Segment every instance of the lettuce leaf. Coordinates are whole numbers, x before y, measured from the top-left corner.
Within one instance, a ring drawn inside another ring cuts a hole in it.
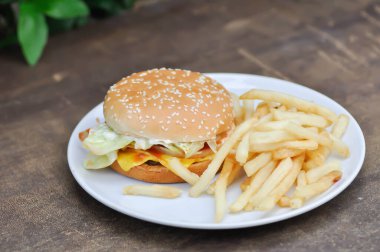
[[[89,152],[84,162],[84,167],[87,169],[99,169],[107,167],[111,165],[117,158],[117,151],[113,151],[103,155],[95,155]]]
[[[116,150],[123,148],[129,144],[133,141],[133,137],[121,135],[115,132],[104,123],[100,123],[94,128],[90,129],[88,137],[83,141],[83,146],[94,154],[97,155],[104,155]]]

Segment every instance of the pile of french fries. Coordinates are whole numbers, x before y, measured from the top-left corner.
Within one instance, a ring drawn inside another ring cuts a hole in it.
[[[192,174],[182,172],[185,168],[178,162],[172,162],[172,171],[183,176],[191,185],[190,196],[197,197],[206,192],[215,197],[216,222],[220,222],[228,210],[232,213],[255,210],[266,211],[273,209],[276,205],[283,207],[298,208],[305,204],[307,200],[324,192],[342,177],[341,163],[337,158],[327,160],[332,152],[337,157],[346,158],[350,155],[349,148],[341,139],[347,128],[349,119],[346,115],[337,115],[329,109],[311,102],[287,94],[271,91],[253,89],[238,97],[234,95],[235,130],[225,141],[218,151],[210,164],[201,177],[196,177]],[[240,181],[241,194],[229,206],[226,197],[226,192],[229,186],[236,181]],[[166,186],[164,195],[170,195],[177,198],[180,194],[177,188]],[[154,196],[160,195],[150,186],[151,193],[146,193],[146,186],[145,193],[139,194]],[[221,171],[218,177],[213,181],[220,167]]]

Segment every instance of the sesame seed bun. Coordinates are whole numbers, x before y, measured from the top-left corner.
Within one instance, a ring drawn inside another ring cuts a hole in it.
[[[121,169],[119,164],[116,160],[111,166],[114,170],[123,175],[139,180],[152,183],[181,183],[185,181],[176,175],[167,168],[161,165],[152,166],[145,163],[141,165],[133,167],[127,172]],[[192,172],[200,176],[201,176],[208,166],[211,161],[202,161],[204,162],[193,163],[188,169]]]
[[[214,80],[197,72],[175,69],[155,69],[136,73],[122,79],[110,88],[105,98],[104,105],[104,114],[106,122],[113,130],[121,134],[160,140],[169,140],[173,142],[182,142],[205,141],[215,138],[219,134],[227,131],[233,127],[233,106],[232,99],[228,91]]]

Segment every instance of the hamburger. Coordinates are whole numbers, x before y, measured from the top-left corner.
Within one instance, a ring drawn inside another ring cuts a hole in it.
[[[234,126],[233,119],[233,103],[229,92],[221,85],[214,80],[200,73],[186,70],[161,68],[140,72],[123,78],[118,82],[110,87],[104,99],[103,110],[105,122],[97,125],[80,133],[79,137],[85,147],[89,152],[84,164],[86,169],[97,169],[109,167],[121,174],[139,180],[156,183],[172,183],[183,182],[183,179],[176,175],[169,163],[170,159],[178,159],[182,165],[194,173],[201,175],[212,159],[218,148]]]

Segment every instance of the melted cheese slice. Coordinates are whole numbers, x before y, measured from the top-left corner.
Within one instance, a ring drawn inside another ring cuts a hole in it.
[[[117,160],[121,168],[125,171],[129,171],[132,167],[140,165],[148,161],[153,161],[157,162],[171,170],[168,164],[168,162],[172,157],[168,155],[161,154],[157,155],[158,154],[154,155],[148,151],[133,149],[128,149],[124,151],[119,151],[118,155]],[[214,157],[214,153],[209,155],[201,158],[178,158],[182,165],[187,168],[194,163],[203,161],[210,160]]]

